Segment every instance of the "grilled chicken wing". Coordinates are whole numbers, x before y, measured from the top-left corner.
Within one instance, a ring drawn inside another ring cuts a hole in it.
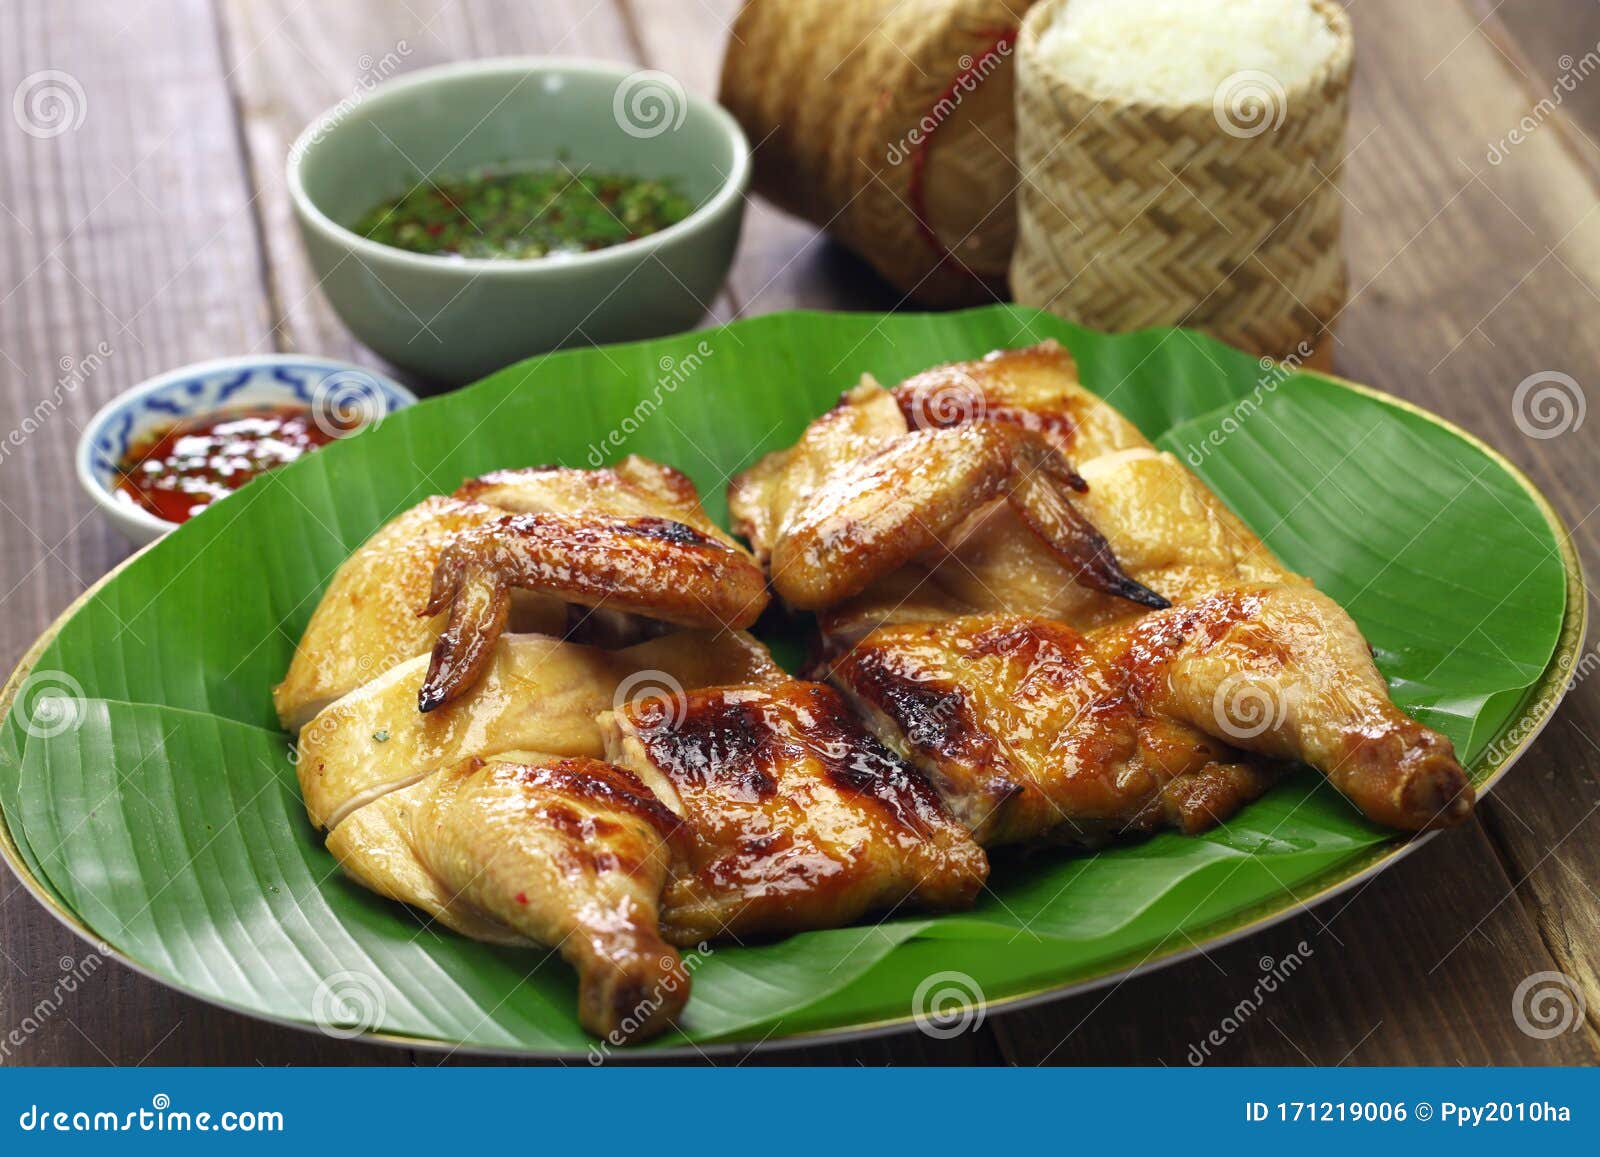
[[[838,406],[811,425],[794,447],[769,456],[733,480],[728,497],[735,524],[770,568],[774,587],[790,606],[827,612],[825,625],[864,624],[863,608],[881,608],[883,617],[904,621],[937,616],[938,586],[922,594],[923,580],[958,548],[976,521],[1003,507],[1016,531],[1049,560],[1042,570],[1050,579],[1147,607],[1165,607],[1165,598],[1126,575],[1111,547],[1078,507],[1086,486],[1060,452],[1074,440],[1078,420],[1090,421],[1106,445],[1141,444],[1144,439],[1108,406],[1081,390],[1065,402],[1046,388],[1072,368],[1064,349],[1050,345],[1008,362],[1001,358],[932,370],[888,393],[869,381],[843,396]],[[859,596],[862,603],[834,621],[831,609]],[[995,607],[949,601],[968,611]],[[914,573],[910,582],[895,577],[906,568]],[[879,584],[906,591],[892,597]]]
[[[453,700],[478,680],[508,617],[512,587],[532,588],[575,603],[646,616],[678,625],[741,628],[752,624],[766,604],[765,578],[746,553],[720,534],[710,534],[680,522],[653,516],[623,518],[589,515],[517,514],[456,536],[441,555],[423,616],[449,610],[448,622],[435,644],[427,677],[418,695],[418,708],[425,713]]]
[[[1266,790],[1272,772],[1183,721],[1150,714],[1129,694],[1121,670],[1100,653],[1093,639],[1046,619],[1002,615],[954,619],[935,625],[903,625],[876,630],[833,665],[830,675],[885,744],[925,772],[954,816],[985,846],[1042,841],[1095,845],[1113,837],[1169,824],[1190,833],[1208,828]]]
[[[382,527],[338,568],[302,637],[285,679],[273,692],[278,715],[286,730],[296,731],[334,700],[433,646],[445,624],[445,615],[417,616],[431,596],[435,566],[458,532],[488,524],[510,513],[555,513],[667,518],[720,536],[701,510],[694,484],[676,470],[631,455],[607,469],[583,470],[551,466],[496,472],[465,482],[453,497],[431,497]],[[558,636],[571,633],[582,640],[622,646],[642,636],[641,623],[587,609],[571,631],[567,603],[555,595],[516,590],[508,601],[509,630]]]
[[[631,703],[603,717],[609,760],[634,771],[683,822],[689,837],[689,856],[666,888],[663,933],[675,942],[837,926],[905,902],[923,909],[970,905],[988,875],[985,855],[947,814],[924,780],[869,735],[836,692],[819,684],[790,681],[774,685],[718,688],[691,693],[675,705]]]
[[[1148,607],[1166,607],[1166,600],[1125,576],[1106,541],[1075,507],[1071,495],[1085,485],[1043,436],[1007,422],[977,422],[945,429],[924,430],[905,435],[863,461],[841,470],[787,519],[772,551],[773,584],[787,603],[801,609],[821,609],[837,604],[930,550],[949,551],[949,537],[966,522],[973,510],[992,501],[1003,502],[1053,555],[1073,582]]]

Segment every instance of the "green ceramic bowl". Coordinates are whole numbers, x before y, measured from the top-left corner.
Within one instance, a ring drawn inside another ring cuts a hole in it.
[[[342,319],[363,342],[400,367],[452,384],[473,380],[526,356],[566,345],[626,341],[679,331],[695,324],[720,290],[737,247],[750,168],[749,144],[734,119],[714,103],[688,95],[670,75],[596,62],[550,58],[505,58],[432,68],[386,83],[358,103],[335,106],[310,125],[291,148],[286,172],[297,219],[320,285]],[[654,235],[593,253],[500,261],[419,255],[369,241],[347,227],[373,206],[408,190],[422,175],[455,176],[486,164],[558,162],[676,180],[699,207],[688,218]]]

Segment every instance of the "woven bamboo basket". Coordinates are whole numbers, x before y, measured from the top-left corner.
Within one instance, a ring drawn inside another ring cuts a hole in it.
[[[1345,270],[1340,248],[1341,196],[1339,189],[1354,43],[1349,18],[1336,0],[1312,0],[1337,38],[1338,49],[1307,83],[1286,89],[1266,73],[1241,72],[1223,81],[1210,105],[1171,106],[1095,99],[1076,86],[1039,53],[1040,35],[1071,0],[1043,0],[1025,19],[1017,51],[1019,236],[1010,271],[1015,298],[1099,330],[1116,331],[1167,325],[1191,325],[1259,356],[1325,361],[1329,328],[1345,301]]]
[[[735,21],[722,76],[720,100],[739,119],[755,148],[754,188],[782,208],[817,223],[860,254],[900,291],[927,305],[987,303],[1002,293],[1015,237],[1014,93],[1012,63],[1016,33],[1030,0],[748,0]]]

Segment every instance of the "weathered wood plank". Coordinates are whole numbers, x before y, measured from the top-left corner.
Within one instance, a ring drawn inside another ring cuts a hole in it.
[[[0,427],[18,433],[0,459],[0,662],[10,665],[73,596],[127,553],[128,547],[93,510],[73,479],[73,446],[87,417],[113,394],[146,376],[195,360],[242,352],[259,343],[267,314],[251,198],[229,104],[214,15],[205,0],[158,0],[136,14],[110,1],[91,5],[8,4],[0,8],[0,86],[8,103],[18,86],[54,85],[65,121],[50,120],[43,105],[30,133],[7,116],[0,135]],[[260,1059],[267,1063],[329,1063],[352,1055],[326,1038],[284,1030],[207,1008],[117,965],[92,966],[69,991],[62,979],[89,959],[90,949],[55,922],[9,873],[0,873],[0,1040],[0,1064],[83,1064]]]
[[[1421,186],[1409,208],[1385,206],[1379,194],[1396,186],[1375,160],[1357,168],[1350,195],[1359,204],[1370,195],[1374,205],[1364,262],[1405,249],[1373,289],[1396,285],[1397,299],[1356,302],[1342,349],[1354,376],[1399,390],[1477,432],[1531,474],[1562,513],[1591,572],[1600,553],[1593,466],[1600,449],[1600,424],[1577,421],[1593,392],[1600,336],[1589,322],[1600,299],[1600,167],[1582,129],[1559,113],[1514,144],[1507,134],[1551,89],[1527,61],[1565,52],[1579,59],[1594,49],[1593,8],[1585,5],[1518,5],[1516,16],[1467,4],[1441,7],[1434,23],[1421,23],[1417,6],[1384,6],[1364,64],[1395,83],[1395,108],[1426,106],[1429,116],[1371,114],[1389,141],[1385,155],[1406,157],[1410,183]],[[1587,677],[1595,658],[1587,652],[1574,673],[1580,677],[1556,721],[1482,810],[1484,821],[1560,969],[1584,986],[1591,1024],[1600,1024],[1600,980],[1592,947],[1600,941],[1600,902],[1591,883],[1600,872],[1600,685]],[[1566,408],[1541,414],[1515,400],[1519,383],[1542,371],[1571,375]],[[1499,22],[1502,15],[1532,36],[1532,9],[1544,11],[1542,47],[1520,54]],[[1403,65],[1406,39],[1417,45],[1426,31],[1439,62],[1430,74]],[[1580,109],[1595,110],[1597,97],[1581,86],[1577,88]]]

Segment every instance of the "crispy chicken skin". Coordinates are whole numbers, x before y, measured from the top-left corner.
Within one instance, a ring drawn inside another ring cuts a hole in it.
[[[744,550],[684,523],[653,516],[629,517],[520,513],[455,536],[438,560],[429,600],[420,613],[426,617],[448,610],[448,621],[435,643],[427,676],[418,695],[418,708],[425,713],[453,700],[476,682],[507,620],[513,587],[555,594],[569,602],[646,616],[683,626],[743,628],[752,624],[766,605],[765,578]]]
[[[1118,666],[1101,654],[1094,639],[1045,619],[999,615],[953,619],[939,624],[886,627],[874,632],[833,665],[830,676],[886,744],[927,774],[953,815],[985,846],[1046,841],[1093,846],[1113,837],[1171,825],[1192,834],[1225,819],[1271,784],[1271,768],[1253,765],[1241,753],[1182,721],[1145,712],[1129,693]]]
[[[872,912],[901,906],[942,909],[969,906],[988,876],[985,854],[949,816],[925,781],[868,734],[837,693],[823,685],[792,680],[775,686],[718,688],[691,693],[675,705],[633,703],[603,717],[609,760],[633,770],[684,823],[691,850],[666,889],[663,932],[674,943],[839,926]]]
[[[1474,791],[1447,740],[1396,709],[1353,621],[1331,600],[1303,584],[1230,588],[1130,623],[1083,633],[1047,620],[999,615],[883,628],[872,633],[831,667],[831,675],[889,744],[927,772],[952,810],[987,844],[1037,838],[1054,826],[1117,823],[1131,831],[1173,821],[1186,832],[1223,818],[1263,790],[1270,778],[1252,756],[1309,763],[1375,822],[1410,831],[1449,826],[1466,818]]]
[[[411,816],[412,837],[419,859],[453,895],[534,943],[558,949],[579,973],[579,1019],[590,1032],[624,1043],[653,1036],[671,1024],[689,996],[690,980],[676,951],[662,939],[658,925],[658,903],[675,854],[673,843],[680,822],[629,771],[588,758],[547,758],[535,760],[468,761],[434,778]]]
[[[1166,600],[1125,576],[1105,539],[1076,508],[1073,495],[1086,486],[1044,436],[1012,422],[978,421],[961,425],[906,434],[861,461],[839,467],[831,481],[811,493],[804,507],[789,514],[770,554],[774,587],[790,606],[819,610],[837,604],[930,550],[949,551],[953,535],[977,507],[1001,501],[1055,558],[1067,580],[1146,607],[1165,608]]]
[[[1032,347],[995,351],[977,360],[934,367],[902,382],[891,391],[911,429],[944,428],[981,420],[1008,422],[1040,433],[1079,462],[1118,450],[1150,446],[1138,429],[1111,405],[1079,384],[1077,368],[1069,352],[1059,342],[1048,340]]]
[[[529,514],[590,512],[621,517],[658,516],[685,523],[708,534],[722,535],[703,511],[695,484],[678,470],[632,454],[610,467],[596,469],[544,466],[492,472],[466,482],[455,492],[455,498],[483,503],[504,512]]]
[[[1220,590],[1173,609],[1095,633],[1097,650],[1116,659],[1131,692],[1145,706],[1262,755],[1301,761],[1317,769],[1373,821],[1402,830],[1421,830],[1451,826],[1468,817],[1475,794],[1449,740],[1395,708],[1358,627],[1336,602],[1305,584],[1243,586]]]

